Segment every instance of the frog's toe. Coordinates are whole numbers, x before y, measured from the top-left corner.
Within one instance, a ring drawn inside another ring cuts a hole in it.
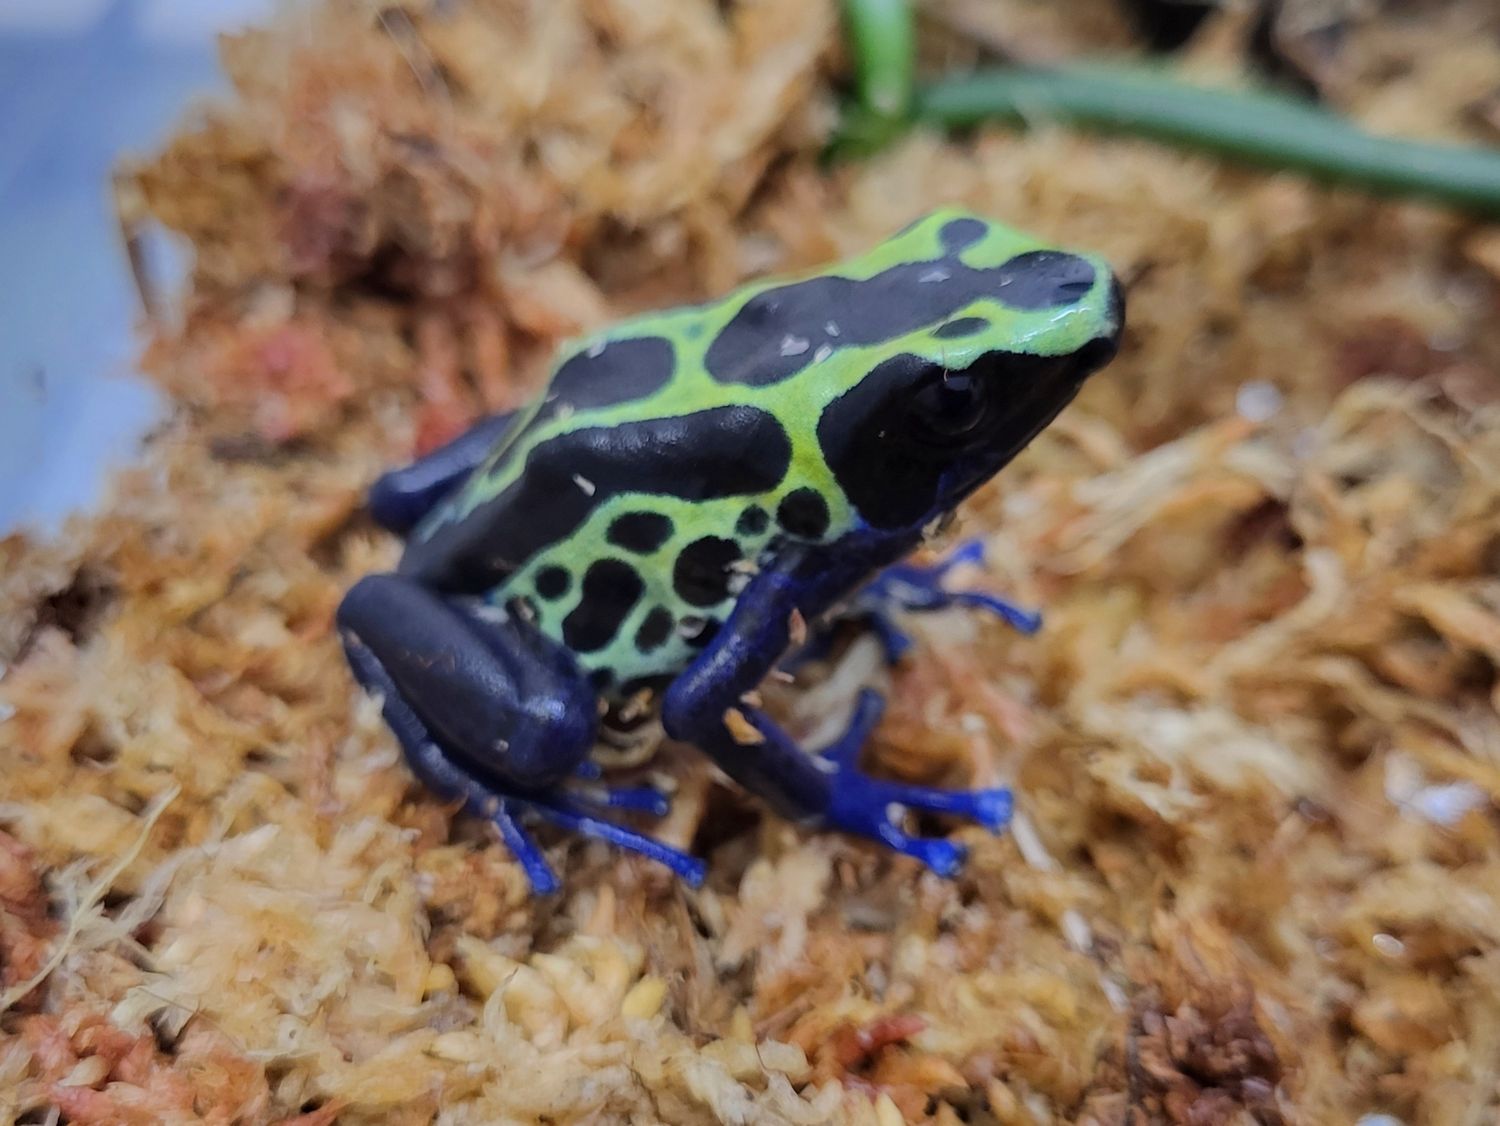
[[[940,876],[950,878],[957,874],[967,858],[967,850],[960,845],[938,838],[907,837],[902,845],[893,846],[896,850],[913,857]]]
[[[968,854],[962,846],[942,838],[921,837],[906,832],[901,826],[908,807],[890,797],[883,783],[865,778],[840,780],[839,787],[843,794],[829,811],[828,820],[835,827],[880,841],[892,850],[916,859],[941,876],[951,877],[959,870]]]
[[[487,809],[487,816],[496,826],[503,841],[521,865],[534,892],[539,895],[550,895],[559,890],[561,885],[556,874],[546,860],[542,850],[518,822],[516,809],[508,800],[500,799]]]
[[[982,566],[986,558],[985,542],[982,538],[974,537],[960,543],[933,570],[942,576],[959,565],[969,564]]]
[[[977,823],[993,831],[1003,830],[1009,823],[1013,813],[1013,795],[1007,788],[990,788],[975,790],[952,790],[895,783],[882,783],[882,792],[890,801],[902,806],[927,812],[946,814],[964,818]]]
[[[975,821],[993,832],[1000,832],[1009,825],[1014,815],[1014,796],[1008,788],[995,787],[972,791],[970,795],[974,802],[974,811],[970,816]]]
[[[950,594],[952,604],[973,607],[983,610],[999,618],[1018,632],[1029,637],[1039,632],[1043,624],[1041,612],[1024,607],[991,593],[971,590],[960,590]]]
[[[659,818],[667,816],[671,808],[670,798],[665,794],[651,785],[624,787],[591,787],[574,792],[586,802],[605,808],[644,813]]]
[[[599,807],[645,813],[655,817],[665,817],[670,811],[670,800],[666,794],[652,786],[609,787],[603,784],[604,771],[598,763],[591,759],[584,759],[576,769],[573,777],[588,784],[574,789],[573,793],[585,802]]]
[[[654,839],[599,817],[562,795],[526,798],[527,805],[543,818],[572,832],[604,841],[618,848],[633,852],[664,865],[693,887],[701,886],[706,872],[704,862]]]

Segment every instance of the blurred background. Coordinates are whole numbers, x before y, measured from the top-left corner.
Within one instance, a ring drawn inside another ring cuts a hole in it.
[[[65,514],[94,502],[110,468],[129,456],[160,410],[152,391],[132,373],[139,310],[109,198],[110,168],[118,156],[158,144],[198,96],[218,89],[215,36],[266,15],[274,0],[3,0],[0,4],[0,532],[54,529]],[[172,284],[182,265],[163,244],[157,271]]]

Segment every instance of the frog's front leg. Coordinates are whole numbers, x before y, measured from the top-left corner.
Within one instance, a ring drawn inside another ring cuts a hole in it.
[[[358,582],[338,610],[338,624],[351,667],[362,686],[382,697],[383,715],[404,749],[410,768],[429,789],[494,822],[539,893],[557,889],[557,879],[520,822],[527,813],[656,859],[695,884],[702,879],[702,863],[660,843],[599,818],[588,799],[568,793],[560,784],[580,767],[593,745],[597,724],[596,696],[568,653],[517,617],[480,604],[468,605],[448,600],[407,578],[375,574]],[[606,795],[598,805],[659,810],[639,800],[610,801]]]
[[[882,699],[871,689],[862,693],[846,730],[820,757],[806,753],[762,710],[745,699],[780,658],[790,642],[793,613],[812,613],[829,599],[828,580],[802,577],[793,566],[763,570],[743,591],[731,616],[695,661],[668,689],[663,706],[663,724],[669,735],[700,747],[729,775],[789,819],[835,828],[880,840],[897,851],[917,858],[942,875],[951,875],[963,861],[964,849],[947,840],[912,836],[901,825],[908,809],[957,814],[998,830],[1010,820],[1011,794],[1005,788],[958,792],[875,779],[858,771],[859,754],[882,713]]]
[[[373,519],[388,531],[403,535],[418,523],[437,502],[457,488],[488,455],[516,418],[516,412],[506,412],[485,417],[453,440],[402,468],[385,473],[371,486],[368,502]]]

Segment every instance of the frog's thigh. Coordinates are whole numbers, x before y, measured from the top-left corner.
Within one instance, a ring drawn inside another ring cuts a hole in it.
[[[568,653],[519,621],[453,602],[405,577],[374,574],[361,580],[348,594],[338,610],[338,624],[354,668],[367,688],[387,694],[394,690],[435,742],[465,771],[503,786],[529,790],[547,788],[571,774],[592,747],[597,723],[595,695]]]

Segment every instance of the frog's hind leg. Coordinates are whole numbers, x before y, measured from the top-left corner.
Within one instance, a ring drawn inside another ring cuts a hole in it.
[[[485,607],[456,604],[401,576],[373,575],[356,584],[339,608],[338,621],[348,660],[359,683],[382,698],[383,716],[401,743],[412,771],[431,790],[494,822],[538,892],[555,891],[558,881],[522,822],[531,815],[658,860],[694,884],[702,880],[702,863],[654,840],[600,818],[601,807],[660,809],[644,802],[591,800],[564,791],[560,784],[582,764],[593,744],[597,722],[595,695],[568,654],[519,619]]]
[[[368,500],[370,512],[375,521],[387,530],[403,535],[410,531],[436,503],[456,489],[488,455],[516,418],[515,411],[485,417],[456,438],[405,467],[383,474],[371,488]]]

